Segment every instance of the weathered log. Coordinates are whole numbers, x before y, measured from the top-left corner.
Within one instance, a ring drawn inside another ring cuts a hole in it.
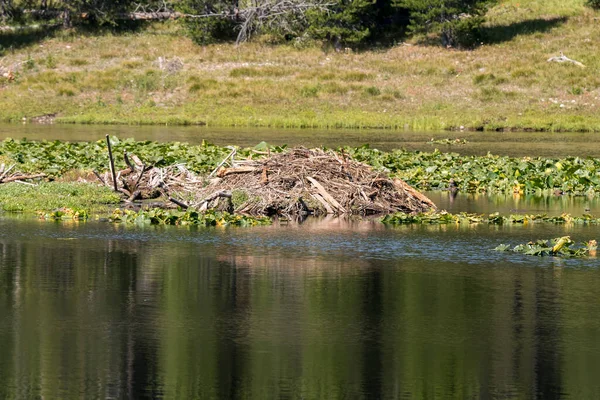
[[[208,209],[208,205],[214,200],[221,197],[230,198],[232,197],[232,193],[226,190],[222,190],[215,192],[200,202],[197,207],[199,211],[204,211]]]
[[[0,182],[4,181],[3,180],[7,175],[15,166],[15,164],[12,164],[7,170],[3,171],[2,175],[0,177]]]
[[[312,193],[311,196],[320,203],[321,203],[326,210],[328,214],[335,214],[335,213],[331,206],[320,194],[316,193]]]
[[[141,194],[141,191],[139,190],[135,190],[129,197],[126,201],[128,202],[132,202],[137,199],[140,198]]]
[[[224,177],[228,175],[242,173],[248,173],[257,171],[257,168],[253,167],[240,167],[224,168],[222,167],[217,171],[216,176],[220,178]]]
[[[189,206],[181,201],[178,200],[171,197],[169,197],[169,201],[170,201],[182,208],[185,209],[189,208]]]
[[[326,191],[324,187],[317,181],[313,178],[307,176],[306,179],[317,189],[319,193],[323,198],[326,201],[332,205],[338,212],[342,213],[346,213],[345,208]]]
[[[402,190],[409,195],[418,200],[425,205],[433,209],[437,209],[436,205],[427,197],[413,188],[402,180],[397,178],[393,180],[394,185],[398,191]]]
[[[126,164],[129,168],[131,172],[131,173],[135,171],[135,167],[134,167],[129,159],[128,155],[127,150],[124,150],[124,160]]]
[[[1,183],[8,183],[10,182],[28,179],[44,178],[48,175],[41,173],[41,174],[25,175],[19,175],[3,178],[0,182]]]
[[[556,57],[552,57],[547,60],[549,62],[567,63],[571,63],[580,67],[585,68],[584,64],[578,61],[571,59],[567,57],[561,51],[560,56]]]

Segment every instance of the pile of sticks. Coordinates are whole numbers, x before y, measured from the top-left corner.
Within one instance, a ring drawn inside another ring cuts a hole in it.
[[[375,171],[369,166],[353,160],[343,153],[314,149],[296,148],[288,152],[267,157],[261,160],[238,160],[229,167],[222,166],[215,171],[216,178],[213,178],[208,186],[198,188],[197,193],[198,198],[205,198],[209,193],[222,192],[228,193],[241,192],[246,200],[236,208],[236,212],[256,215],[355,214],[366,215],[398,212],[421,212],[437,208],[432,201],[399,179],[391,179],[383,173]]]
[[[101,176],[97,171],[93,171],[95,175],[103,184],[124,195],[124,201],[130,203],[139,200],[155,199],[162,196],[168,198],[172,192],[180,195],[185,192],[195,191],[197,184],[202,183],[198,178],[183,165],[174,165],[164,168],[159,168],[143,163],[137,155],[124,152],[123,157],[127,167],[119,171],[115,170],[114,158],[110,141],[107,134],[107,142],[109,155],[110,169]],[[175,205],[188,206],[175,200]]]
[[[167,201],[161,205],[154,202],[153,206],[192,208],[201,211],[213,208],[252,215],[281,215],[286,216],[315,215],[386,214],[400,211],[410,213],[427,211],[437,208],[432,201],[399,179],[393,179],[369,166],[353,160],[345,154],[317,149],[296,148],[280,154],[261,153],[262,159],[235,160],[235,149],[206,177],[198,177],[181,165],[158,168],[146,165],[136,155],[124,153],[124,159],[127,169],[115,171],[113,154],[107,137],[111,170],[102,176],[95,171],[96,177],[106,185],[123,194],[126,202],[162,197]],[[235,211],[232,202],[235,197],[236,203]]]

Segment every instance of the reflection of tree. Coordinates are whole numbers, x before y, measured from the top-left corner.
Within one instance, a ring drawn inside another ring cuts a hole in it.
[[[558,286],[551,273],[540,269],[535,272],[536,277],[535,298],[535,320],[536,338],[535,345],[536,397],[542,399],[559,399],[563,397],[562,388],[561,364],[562,340],[559,324],[561,320],[560,303],[560,294]]]
[[[600,287],[597,271],[564,269],[560,275],[543,268],[488,267],[446,262],[431,263],[411,258],[384,261],[323,254],[308,257],[279,248],[253,249],[228,245],[105,239],[43,240],[32,238],[24,240],[1,239],[0,249],[0,398],[54,398],[163,396],[167,398],[320,398],[359,397],[458,398],[529,397],[552,398],[560,392],[577,393],[579,398],[594,398],[599,352],[580,347],[582,343],[595,343],[600,327],[593,317],[600,311],[593,288]],[[574,341],[565,341],[565,328]]]

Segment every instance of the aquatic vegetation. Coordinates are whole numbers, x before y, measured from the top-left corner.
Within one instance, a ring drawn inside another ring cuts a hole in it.
[[[450,146],[455,145],[464,145],[468,143],[469,142],[465,139],[456,138],[456,139],[447,138],[443,139],[438,139],[436,140],[432,138],[428,143],[432,145],[446,145]]]
[[[38,211],[38,217],[43,220],[55,220],[53,221],[70,220],[83,221],[89,219],[89,214],[86,210],[80,209],[73,209],[64,207],[59,209],[49,212]]]
[[[16,169],[23,172],[43,172],[52,176],[60,176],[71,170],[91,170],[104,171],[108,169],[108,155],[106,141],[102,139],[97,141],[87,142],[37,141],[6,139],[0,143],[0,157],[16,164]],[[150,141],[136,141],[132,139],[121,140],[116,137],[111,137],[111,143],[114,154],[121,154],[125,151],[136,154],[142,160],[149,165],[160,167],[179,164],[185,164],[187,168],[195,172],[206,172],[211,170],[232,150],[227,147],[221,147],[204,142],[199,145],[190,145],[186,143],[174,142],[163,143]],[[265,143],[261,143],[254,148],[242,149],[238,151],[239,157],[244,158],[260,156],[259,152],[281,152],[286,146],[270,146]],[[122,157],[115,157],[117,169],[122,169],[126,167]]]
[[[388,225],[419,224],[490,224],[494,225],[509,224],[551,223],[556,224],[568,223],[575,224],[600,224],[600,219],[588,214],[578,217],[573,216],[565,213],[559,216],[548,216],[545,214],[514,214],[503,216],[498,213],[489,214],[489,215],[469,213],[452,214],[445,211],[439,212],[431,212],[414,214],[400,213],[391,214],[382,218],[381,222]]]
[[[265,217],[255,217],[213,211],[201,212],[189,209],[185,211],[177,210],[167,210],[155,208],[155,209],[137,211],[117,209],[112,214],[109,219],[110,222],[117,222],[141,224],[164,225],[192,225],[209,227],[212,226],[238,226],[243,227],[263,225],[268,225],[272,223],[272,219]]]
[[[525,244],[520,244],[514,247],[503,243],[494,249],[496,251],[506,251],[535,256],[549,256],[572,257],[596,257],[597,243],[594,239],[577,245],[569,236],[564,236],[548,240],[538,240],[534,242],[530,242]]]
[[[426,152],[398,150],[391,152],[383,152],[365,145],[357,148],[345,147],[342,151],[357,161],[365,163],[401,179],[419,190],[447,189],[452,181],[461,192],[477,192],[500,193],[597,195],[600,187],[600,158],[567,157],[563,158],[533,157],[516,158],[489,154],[485,156],[463,156],[456,153],[447,153],[438,151]],[[57,178],[72,170],[89,170],[106,171],[108,167],[106,141],[85,142],[37,141],[6,139],[0,143],[0,157],[4,162],[16,164],[16,170],[26,173],[41,172]],[[186,168],[195,173],[205,173],[212,170],[231,152],[230,148],[204,143],[197,145],[175,142],[162,143],[149,141],[121,140],[113,136],[111,141],[115,154],[126,152],[137,154],[145,164],[161,167],[185,163]],[[254,148],[238,149],[236,157],[245,159],[262,157],[265,153],[277,153],[285,150],[287,146],[270,146],[264,142]],[[126,166],[121,157],[116,157],[118,170]]]
[[[485,156],[463,156],[456,153],[447,153],[436,150],[432,152],[415,152],[400,150],[385,152],[363,146],[356,148],[345,148],[346,152],[357,160],[388,170],[411,185],[421,190],[448,188],[451,179],[461,192],[515,193],[543,194],[548,193],[586,195],[596,195],[600,182],[600,158],[567,157],[563,158],[535,157],[527,157],[519,158],[489,154]]]

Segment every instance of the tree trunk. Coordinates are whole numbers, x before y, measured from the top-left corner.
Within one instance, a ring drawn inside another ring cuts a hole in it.
[[[63,15],[63,27],[66,28],[70,28],[72,27],[71,14],[70,10],[66,9],[65,8]]]

